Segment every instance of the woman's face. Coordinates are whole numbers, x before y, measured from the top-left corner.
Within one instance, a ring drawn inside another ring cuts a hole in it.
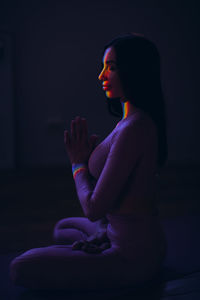
[[[98,78],[101,82],[102,80],[103,89],[106,93],[107,98],[112,98],[123,97],[124,95],[121,84],[120,79],[118,74],[118,70],[116,64],[116,58],[115,49],[112,47],[108,47],[110,48],[107,48],[104,54],[103,61],[103,69],[100,74]]]

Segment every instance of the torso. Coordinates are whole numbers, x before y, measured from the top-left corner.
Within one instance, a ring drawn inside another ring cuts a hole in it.
[[[144,117],[146,118],[147,126],[152,128],[152,139],[146,150],[145,154],[142,160],[138,162],[137,166],[134,169],[130,175],[126,185],[122,193],[122,197],[118,197],[116,206],[111,213],[118,215],[126,215],[135,214],[150,215],[156,211],[157,207],[157,194],[156,179],[155,175],[156,171],[157,142],[157,138],[153,121],[139,110],[139,115],[137,112],[131,116],[126,119],[120,121],[109,135],[95,148],[90,157],[89,162],[89,169],[91,174],[94,178],[94,181],[98,179],[104,166],[107,157],[112,143],[112,140],[115,134],[122,130],[124,126],[128,126],[137,118]]]

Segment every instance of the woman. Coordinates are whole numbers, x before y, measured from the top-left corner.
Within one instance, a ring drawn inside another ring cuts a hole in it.
[[[64,140],[72,168],[77,194],[84,213],[85,217],[74,217],[61,220],[56,224],[54,232],[55,245],[29,250],[13,260],[10,267],[11,277],[15,284],[30,288],[71,289],[75,288],[88,289],[122,287],[141,284],[155,277],[161,270],[167,247],[165,237],[161,227],[157,208],[156,175],[167,160],[167,149],[164,102],[161,88],[159,55],[156,47],[152,42],[138,34],[128,34],[116,38],[105,46],[103,56],[103,68],[99,76],[105,92],[109,111],[121,119],[113,130],[99,145],[95,147],[97,136],[93,135],[88,140],[87,125],[86,120],[79,117],[71,121],[71,136],[66,129],[64,136]]]

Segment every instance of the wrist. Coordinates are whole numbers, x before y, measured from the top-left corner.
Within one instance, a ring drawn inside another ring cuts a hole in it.
[[[71,165],[74,166],[82,165],[87,166],[87,163],[85,162],[72,162]]]
[[[86,163],[72,163],[72,170],[74,180],[76,176],[79,172],[85,171],[88,171],[88,167]]]

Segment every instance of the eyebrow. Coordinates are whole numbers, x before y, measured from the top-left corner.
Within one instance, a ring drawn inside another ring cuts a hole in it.
[[[116,65],[116,61],[112,60],[110,60],[106,61],[107,64],[111,63],[115,63]]]

